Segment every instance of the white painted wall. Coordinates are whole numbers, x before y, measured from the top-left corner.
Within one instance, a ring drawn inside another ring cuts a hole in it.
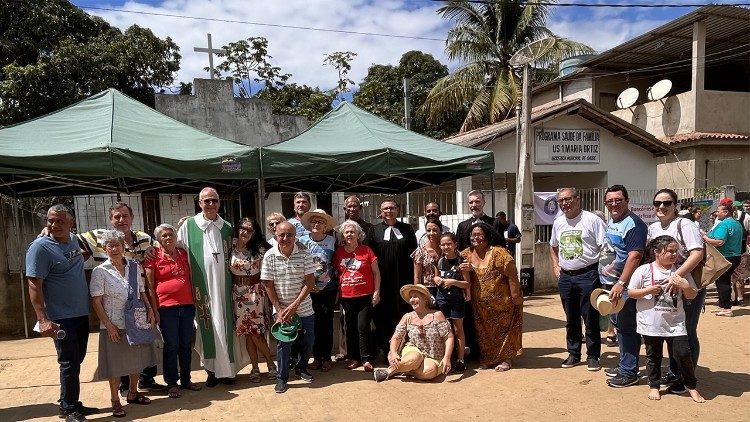
[[[558,186],[569,185],[570,178],[566,178],[564,174],[569,173],[603,172],[607,176],[604,185],[621,184],[634,189],[652,189],[656,187],[656,178],[657,160],[650,152],[624,139],[614,136],[611,132],[580,116],[561,116],[551,121],[536,125],[532,129],[540,128],[569,129],[598,129],[600,133],[600,162],[596,164],[532,164],[532,170],[536,173],[552,173],[561,175]],[[506,172],[515,174],[515,154],[514,133],[511,133],[491,144],[486,148],[493,151],[495,159],[495,173],[501,173]]]

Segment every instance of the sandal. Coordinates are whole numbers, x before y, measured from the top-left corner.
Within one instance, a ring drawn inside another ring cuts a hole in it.
[[[198,391],[202,390],[202,387],[200,385],[190,382],[190,383],[183,385],[182,384],[182,389],[184,389],[192,391]]]
[[[351,370],[355,369],[362,365],[362,363],[361,362],[356,360],[351,359],[346,361],[346,369]]]
[[[321,371],[324,372],[329,372],[332,368],[332,362],[330,361],[326,361],[322,363],[321,367]]]
[[[169,388],[168,393],[168,397],[171,398],[179,398],[181,397],[181,393],[179,388],[177,386],[173,386]]]
[[[277,378],[278,374],[277,368],[274,366],[269,366],[268,373],[268,379],[273,380],[274,380]]]
[[[121,418],[126,416],[126,413],[123,408],[122,405],[119,400],[112,400],[112,416],[116,418]]]
[[[374,367],[372,363],[368,361],[365,361],[362,366],[363,366],[365,372],[372,372],[374,371]]]
[[[308,365],[307,369],[316,370],[320,369],[321,366],[319,361],[315,360],[313,362]]]
[[[511,363],[508,361],[504,361],[502,362],[493,369],[498,372],[503,372],[507,371],[511,369]]]
[[[130,395],[127,396],[126,401],[130,404],[147,405],[151,404],[151,400],[143,394],[137,393],[131,400]]]
[[[255,383],[259,383],[261,380],[260,372],[258,368],[253,368],[251,371],[249,378],[249,381]]]

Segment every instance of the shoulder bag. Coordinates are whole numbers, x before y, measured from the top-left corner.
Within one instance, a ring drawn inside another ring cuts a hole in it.
[[[151,325],[148,321],[146,304],[140,298],[138,290],[138,277],[139,273],[136,261],[128,261],[128,298],[125,305],[125,313],[124,317],[125,323],[125,334],[129,345],[141,345],[152,344],[155,339],[154,332]]]
[[[690,272],[698,289],[702,289],[713,283],[725,272],[731,267],[731,263],[711,244],[704,242],[703,249],[703,258],[695,268]],[[682,218],[680,218],[677,225],[677,229],[679,237],[678,241],[683,249],[687,251],[681,228]]]

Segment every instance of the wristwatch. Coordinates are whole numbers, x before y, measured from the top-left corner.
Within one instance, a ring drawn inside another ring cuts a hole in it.
[[[624,288],[626,285],[625,281],[621,280],[618,280],[617,283],[618,284],[622,286]]]

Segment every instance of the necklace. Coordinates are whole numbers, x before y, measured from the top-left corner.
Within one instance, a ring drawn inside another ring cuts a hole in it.
[[[218,247],[215,244],[213,237],[213,233],[209,231],[214,224],[209,224],[204,232],[204,237],[208,240],[208,244],[211,249],[212,254],[216,263],[219,264],[219,255],[220,255]]]

